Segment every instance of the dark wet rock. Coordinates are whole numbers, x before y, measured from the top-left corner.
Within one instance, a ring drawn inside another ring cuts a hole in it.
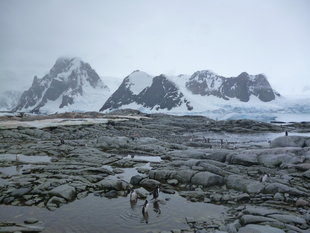
[[[75,197],[76,193],[76,189],[73,187],[67,184],[65,184],[60,186],[59,186],[53,189],[49,192],[52,196],[53,195],[64,198],[65,199],[68,201],[72,201]]]
[[[226,179],[225,181],[228,188],[234,189],[237,190],[244,192],[251,193],[258,193],[262,191],[264,187],[264,185],[257,181],[246,179],[243,177],[239,175],[229,175]]]
[[[34,224],[38,222],[39,220],[35,218],[29,218],[25,220],[24,223],[27,224]]]
[[[106,178],[106,179],[100,181],[95,184],[98,189],[105,190],[118,190],[116,191],[128,190],[129,186],[130,185],[126,182],[122,180],[116,179],[110,179]]]
[[[140,175],[134,175],[136,176],[132,176],[130,180],[130,184],[135,185],[139,185],[140,181],[144,178],[146,178]]]
[[[209,172],[198,172],[191,178],[191,182],[192,184],[201,185],[207,187],[217,185],[223,185],[224,181],[223,177],[220,176]]]
[[[283,137],[279,137],[271,141],[270,147],[310,147],[310,137],[300,136],[281,136]]]
[[[238,232],[239,233],[284,233],[284,231],[280,229],[273,227],[269,226],[252,224],[249,224],[245,226],[240,228]]]
[[[107,198],[114,198],[118,197],[118,192],[115,190],[111,190],[109,191],[103,195]]]
[[[146,179],[144,179],[141,181],[140,181],[139,185],[149,190],[153,190],[157,185],[160,185],[160,182],[156,180],[152,179],[144,178]]]

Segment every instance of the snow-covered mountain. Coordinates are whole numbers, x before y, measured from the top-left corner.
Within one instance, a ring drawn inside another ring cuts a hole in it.
[[[142,71],[137,70],[132,73],[124,79],[122,83],[119,87],[105,103],[100,110],[100,111],[117,109],[126,107],[131,108],[135,108],[139,109],[143,108],[153,110],[164,110],[162,109],[170,110],[185,105],[187,111],[192,109],[192,106],[190,106],[189,101],[185,98],[183,93],[179,89],[174,82],[173,82],[164,75],[160,75],[154,77]]]
[[[275,100],[276,96],[281,96],[272,89],[267,79],[263,74],[255,75],[250,75],[245,72],[236,77],[227,78],[218,75],[208,70],[198,71],[193,74],[186,83],[186,87],[194,94],[198,94],[202,96],[207,96],[211,95],[228,100],[231,98],[236,98],[243,102],[249,102],[251,95],[258,97],[261,101],[266,102],[270,101]]]
[[[52,113],[50,112],[78,111],[97,111],[102,106],[102,102],[106,101],[110,94],[109,88],[104,84],[94,69],[87,63],[78,58],[74,58],[60,57],[50,71],[44,77],[40,79],[35,76],[31,87],[23,93],[14,111],[44,112]]]
[[[240,103],[266,103],[274,100],[281,95],[272,89],[266,77],[262,74],[256,75],[250,75],[245,72],[236,77],[226,78],[207,70],[203,71],[198,71],[191,75],[168,76],[163,74],[155,77],[141,71],[136,71],[125,78],[120,86],[104,104],[100,111],[112,110],[122,108],[132,108],[144,111],[149,111],[154,112],[159,111],[186,112],[192,111],[197,112],[209,110],[213,110],[216,104],[225,105]]]
[[[20,91],[4,91],[4,92],[0,94],[0,111],[9,111],[13,109],[17,104],[19,100],[20,96],[21,98],[22,92]]]

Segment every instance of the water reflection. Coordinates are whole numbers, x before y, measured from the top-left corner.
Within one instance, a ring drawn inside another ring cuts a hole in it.
[[[158,215],[156,216],[159,217],[161,213],[159,202],[158,200],[157,200],[153,202],[153,208],[154,212]]]

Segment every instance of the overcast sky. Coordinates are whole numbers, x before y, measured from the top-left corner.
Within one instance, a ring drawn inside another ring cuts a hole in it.
[[[30,86],[34,75],[41,77],[48,72],[59,56],[78,56],[91,65],[100,76],[113,76],[123,78],[138,68],[153,75],[164,74],[191,74],[198,70],[209,69],[223,76],[235,76],[244,71],[252,74],[265,73],[274,88],[284,95],[299,94],[310,94],[310,0],[166,0],[10,0],[0,0],[0,90],[13,89]]]

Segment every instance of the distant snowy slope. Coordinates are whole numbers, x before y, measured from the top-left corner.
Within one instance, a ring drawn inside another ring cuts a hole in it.
[[[169,110],[182,107],[185,105],[183,111],[187,111],[191,109],[191,107],[189,103],[184,96],[180,91],[176,85],[164,75],[161,75],[154,77],[142,71],[137,70],[132,73],[125,78],[120,86],[104,104],[100,110],[100,111],[111,110],[121,108],[134,108],[142,110],[144,109],[153,110]]]
[[[17,106],[14,110],[17,111],[42,112],[50,112],[79,111],[94,111],[99,109],[102,104],[101,103],[107,99],[110,94],[110,90],[102,81],[96,72],[91,67],[89,64],[84,62],[78,58],[69,58],[63,57],[58,59],[47,75],[40,79],[35,76],[31,87],[26,91],[22,95]]]
[[[0,111],[9,111],[16,107],[20,97],[22,94],[22,92],[20,91],[5,91],[1,93],[0,94]]]

